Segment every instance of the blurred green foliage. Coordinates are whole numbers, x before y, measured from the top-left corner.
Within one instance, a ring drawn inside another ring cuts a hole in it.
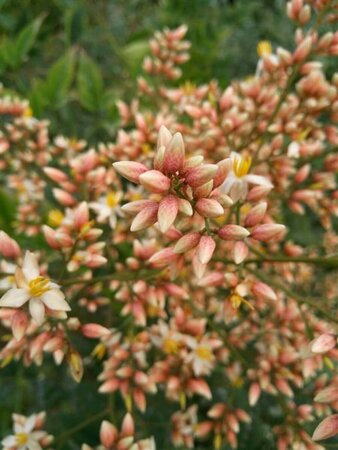
[[[118,98],[129,99],[135,94],[135,77],[141,73],[141,63],[148,50],[148,41],[154,31],[165,26],[176,27],[185,22],[189,27],[188,38],[192,43],[192,59],[185,65],[183,81],[190,80],[196,83],[204,83],[216,77],[224,87],[231,79],[245,76],[254,72],[256,64],[256,43],[261,39],[270,39],[274,45],[288,45],[292,43],[291,26],[285,16],[285,0],[111,0],[51,0],[47,2],[43,0],[0,0],[0,77],[5,87],[29,99],[35,116],[51,119],[52,132],[65,134],[72,137],[85,138],[92,142],[109,139],[114,136],[118,117],[115,103]]]

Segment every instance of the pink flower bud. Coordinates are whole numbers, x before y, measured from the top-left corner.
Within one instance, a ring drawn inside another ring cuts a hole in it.
[[[316,441],[327,439],[331,437],[336,436],[338,433],[338,414],[337,414],[329,416],[325,419],[318,425],[313,434],[312,437],[313,440]]]
[[[252,227],[256,225],[262,221],[265,215],[267,208],[267,204],[266,202],[262,202],[252,208],[247,215],[244,223],[246,228],[247,227]]]
[[[75,229],[80,230],[89,220],[89,215],[88,204],[85,202],[81,202],[79,206],[75,209],[74,214],[74,225]]]
[[[172,250],[174,249],[170,247],[159,251],[153,255],[152,256],[148,261],[156,267],[164,266],[169,264],[173,262],[177,259],[178,255]]]
[[[261,389],[259,384],[256,382],[255,382],[251,384],[249,390],[249,404],[250,406],[254,406],[257,402],[259,398],[261,393]]]
[[[28,317],[26,312],[21,310],[17,310],[14,315],[12,319],[12,323],[11,323],[13,335],[14,336],[16,340],[20,340],[24,335],[27,329],[28,325],[29,322]]]
[[[183,167],[185,156],[185,151],[183,139],[181,133],[175,133],[175,134],[170,141],[166,147],[164,155],[163,168],[164,172],[170,174],[174,174],[178,171],[181,171]]]
[[[68,180],[68,176],[65,173],[58,169],[51,167],[45,167],[43,170],[46,175],[52,180],[58,183],[66,182]]]
[[[199,233],[197,232],[190,232],[179,239],[176,243],[174,250],[175,253],[184,253],[188,251],[197,246],[199,242],[201,237]]]
[[[326,353],[336,347],[337,341],[337,339],[335,335],[328,333],[327,333],[320,335],[318,338],[314,339],[311,343],[311,351],[314,353],[320,353],[318,354]]]
[[[90,323],[82,326],[82,331],[83,335],[89,338],[102,338],[111,335],[111,331],[105,327],[101,325],[94,323]]]
[[[113,425],[109,422],[105,420],[104,420],[101,425],[100,430],[100,439],[103,446],[107,449],[108,449],[112,448],[118,437],[118,431],[114,425]]]
[[[178,199],[178,208],[181,213],[187,216],[192,216],[193,214],[193,210],[191,205],[189,201],[185,199],[179,198]]]
[[[159,203],[153,202],[147,206],[138,213],[135,217],[131,225],[131,226],[130,230],[133,232],[142,230],[147,228],[154,224],[157,220],[158,204]]]
[[[197,255],[199,260],[202,264],[207,264],[211,259],[213,255],[215,248],[216,245],[214,240],[209,236],[202,236],[198,245]]]
[[[310,164],[306,164],[299,169],[295,175],[294,180],[297,183],[301,183],[306,180],[309,174],[311,169],[311,165]]]
[[[121,161],[119,162],[115,162],[113,165],[115,170],[122,176],[130,181],[135,183],[139,183],[139,179],[140,175],[148,171],[148,168],[142,164],[137,162],[131,161]]]
[[[122,434],[125,436],[133,436],[135,432],[134,422],[132,417],[130,413],[127,413],[124,418],[122,423],[121,430]]]
[[[224,240],[241,240],[245,238],[250,235],[250,232],[245,228],[238,225],[233,225],[229,224],[231,225],[226,225],[221,228],[218,232],[219,237]]]
[[[299,44],[295,51],[293,55],[293,59],[295,63],[297,63],[303,61],[309,54],[312,48],[312,37],[308,36]]]
[[[262,282],[255,282],[252,287],[252,293],[258,298],[259,298],[276,301],[277,300],[277,296],[276,294],[271,287],[266,284]]]
[[[186,181],[191,187],[195,187],[200,186],[206,183],[212,179],[215,175],[218,169],[218,166],[213,164],[204,164],[193,168],[189,170],[186,176]]]
[[[165,176],[162,172],[155,170],[148,170],[148,171],[140,175],[139,180],[140,182],[145,188],[154,193],[162,193],[167,192],[170,188],[171,183],[169,178]]]
[[[121,209],[125,212],[129,214],[136,214],[148,206],[150,206],[156,203],[150,200],[138,200],[136,201],[130,202],[122,206]]]
[[[333,385],[322,390],[318,393],[314,399],[314,401],[321,403],[330,403],[337,402],[338,400],[338,387],[337,385]]]
[[[232,252],[233,259],[236,264],[241,264],[246,258],[249,252],[249,250],[247,246],[244,242],[240,241],[236,241],[233,247],[233,254]]]
[[[280,224],[269,223],[267,224],[263,224],[256,227],[251,233],[252,238],[258,240],[265,242],[275,239],[279,239],[281,234],[285,232],[286,228],[284,225]]]
[[[0,253],[6,258],[12,259],[16,259],[20,254],[20,248],[19,246],[14,239],[10,238],[4,231],[0,231]]]
[[[256,202],[262,199],[271,191],[271,187],[267,186],[256,186],[250,190],[247,196],[247,200],[250,202]]]
[[[67,192],[63,190],[56,188],[55,187],[52,191],[54,196],[58,202],[65,206],[73,206],[76,202],[74,198]]]
[[[169,143],[172,138],[172,135],[168,129],[163,125],[161,125],[158,135],[157,146],[158,150],[161,147],[166,147]]]
[[[162,233],[166,233],[171,226],[174,222],[177,216],[178,210],[178,205],[177,198],[173,195],[169,195],[160,201],[157,215],[158,219],[159,228]]]
[[[203,198],[198,200],[195,206],[196,211],[203,217],[212,218],[218,217],[224,214],[224,210],[223,208],[217,200],[205,198]]]

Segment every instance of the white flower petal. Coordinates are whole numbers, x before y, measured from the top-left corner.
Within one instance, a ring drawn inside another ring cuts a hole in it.
[[[26,445],[29,450],[42,450],[42,448],[40,444],[37,441],[30,438],[27,443]]]
[[[26,278],[29,281],[36,278],[40,275],[38,263],[37,258],[34,253],[27,251],[24,258],[22,269]]]
[[[36,423],[36,414],[32,414],[34,415],[29,416],[26,420],[23,426],[24,430],[25,433],[29,434],[33,429]]]
[[[10,448],[15,446],[17,441],[16,442],[16,437],[13,435],[9,435],[11,436],[8,436],[1,441],[1,444],[6,448]]]
[[[20,289],[14,288],[7,291],[4,295],[0,300],[0,306],[3,307],[19,308],[20,307],[30,298],[29,292],[25,289]]]
[[[262,176],[253,174],[250,174],[245,176],[246,181],[253,184],[258,185],[269,187],[273,187],[272,183],[266,178]]]
[[[237,179],[233,184],[230,191],[230,196],[234,203],[235,203],[239,200],[243,200],[246,198],[247,192],[248,190],[246,181],[243,179]]]
[[[58,289],[53,289],[44,293],[41,297],[41,298],[43,302],[49,309],[59,311],[70,311],[71,309],[69,305],[64,299],[65,297],[62,291]]]
[[[45,314],[45,308],[43,303],[40,298],[32,298],[29,303],[29,310],[31,315],[37,324],[40,325],[43,323]]]

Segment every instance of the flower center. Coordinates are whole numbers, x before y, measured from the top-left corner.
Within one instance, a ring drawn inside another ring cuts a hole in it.
[[[48,215],[48,222],[51,226],[58,227],[60,226],[64,218],[64,217],[63,213],[60,210],[54,209],[50,211]]]
[[[240,178],[244,176],[249,172],[251,165],[252,160],[250,156],[244,157],[239,156],[235,156],[235,157],[233,161],[233,170],[236,176]]]
[[[29,435],[26,433],[18,433],[14,436],[16,437],[17,445],[23,445],[27,443]]]
[[[257,46],[257,53],[259,57],[265,56],[271,54],[272,52],[272,46],[270,41],[264,40],[262,41],[260,41]]]
[[[115,208],[118,204],[119,201],[117,196],[116,193],[112,192],[111,192],[107,194],[107,196],[106,201],[108,206],[112,208]]]
[[[39,297],[50,289],[49,286],[49,279],[41,276],[38,277],[30,281],[28,285],[29,289],[29,292],[32,297]]]
[[[196,350],[196,355],[201,359],[205,359],[203,360],[209,361],[211,360],[213,355],[212,354],[211,350],[207,347],[203,346],[199,346]]]
[[[163,345],[163,349],[165,353],[170,354],[174,354],[178,353],[180,345],[181,344],[177,341],[173,339],[168,338],[164,340]]]

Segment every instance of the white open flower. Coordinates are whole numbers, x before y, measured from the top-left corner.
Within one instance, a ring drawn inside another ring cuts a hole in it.
[[[229,195],[235,203],[239,200],[245,200],[248,192],[248,184],[260,185],[272,188],[273,186],[269,180],[262,176],[248,173],[252,163],[250,155],[245,157],[236,152],[231,152],[229,159],[229,172],[222,186],[222,189],[225,194],[229,194]]]
[[[19,308],[29,301],[29,310],[31,315],[37,324],[40,325],[43,323],[45,314],[45,306],[51,310],[65,312],[70,310],[70,307],[64,298],[64,293],[60,290],[58,285],[52,282],[47,278],[41,277],[36,256],[30,252],[26,252],[23,263],[22,268],[17,268],[15,274],[15,279],[17,287],[8,290],[0,300],[0,307]]]
[[[100,223],[105,223],[108,219],[111,228],[114,229],[116,226],[117,219],[117,215],[121,215],[121,211],[120,202],[122,198],[122,192],[109,192],[106,196],[100,197],[97,202],[93,202],[89,203],[90,208],[96,213],[97,217],[97,221]]]
[[[10,435],[3,439],[1,443],[3,447],[3,450],[41,450],[42,448],[39,442],[41,439],[46,437],[47,433],[44,431],[34,430],[36,423],[37,416],[34,414],[22,420],[14,422],[14,434]],[[19,417],[23,419],[22,415]]]

